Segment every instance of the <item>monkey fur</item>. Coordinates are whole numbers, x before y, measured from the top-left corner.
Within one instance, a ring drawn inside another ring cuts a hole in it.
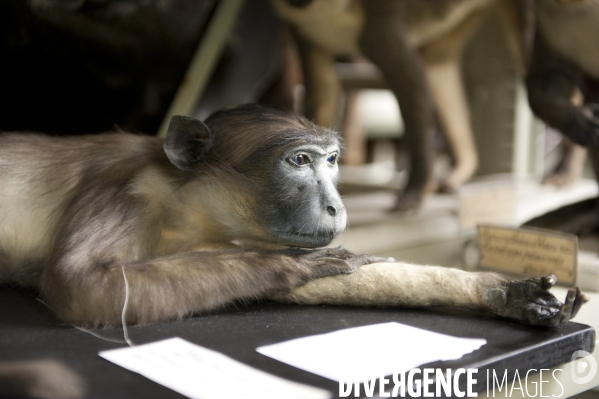
[[[427,191],[436,184],[432,180],[432,137],[435,124],[435,109],[443,127],[454,161],[453,169],[440,188],[447,191],[454,191],[474,174],[478,165],[477,151],[471,129],[469,111],[463,87],[459,63],[463,48],[491,8],[497,5],[505,25],[509,43],[523,65],[527,52],[528,4],[530,0],[381,0],[373,1],[351,0],[270,0],[276,11],[295,31],[302,61],[306,91],[305,114],[323,127],[335,123],[340,86],[333,67],[334,58],[341,55],[362,54],[371,60],[381,71],[389,87],[397,98],[405,124],[405,142],[410,161],[408,184],[398,198],[395,210],[410,210],[418,207]]]
[[[577,288],[573,288],[568,291],[565,304],[556,299],[548,290],[557,282],[555,276],[540,277],[521,281],[515,280],[507,280],[497,274],[488,272],[469,272],[445,267],[416,265],[404,263],[376,263],[360,267],[353,275],[333,276],[314,280],[290,292],[280,293],[272,299],[285,303],[399,307],[421,307],[444,306],[482,310],[499,316],[517,320],[526,324],[544,326],[555,326],[566,322],[575,316],[581,307],[589,299]]]
[[[308,250],[325,246],[345,228],[347,216],[336,188],[337,158],[340,150],[337,133],[317,126],[288,112],[249,104],[215,113],[204,123],[189,117],[173,118],[164,144],[160,139],[120,133],[83,137],[57,138],[31,134],[1,134],[0,139],[0,220],[0,251],[1,279],[38,286],[42,296],[61,319],[76,325],[119,325],[124,301],[124,273],[130,286],[129,306],[125,318],[128,323],[153,323],[211,309],[236,300],[253,299],[278,290],[289,289],[318,277],[354,271],[358,266],[383,258],[355,255],[341,248]],[[258,242],[277,245],[278,249],[259,248]],[[250,248],[231,245],[234,240]]]
[[[79,326],[107,326],[121,323],[127,278],[129,295],[124,319],[126,323],[151,323],[181,318],[237,301],[271,297],[283,301],[391,306],[464,306],[488,311],[532,324],[555,325],[571,319],[587,299],[576,289],[572,289],[563,305],[547,291],[556,279],[551,277],[511,282],[491,273],[469,273],[451,269],[390,263],[394,260],[354,254],[342,248],[324,248],[345,228],[347,215],[336,188],[340,147],[338,135],[286,110],[254,105],[243,105],[216,112],[203,123],[190,117],[173,117],[165,140],[122,133],[91,136],[53,138],[35,134],[0,134],[0,147],[0,281],[34,285],[59,318]]]
[[[599,140],[599,1],[595,0],[535,0],[536,30],[531,66],[526,80],[530,105],[534,113],[544,121],[564,134],[568,141],[565,156],[551,180],[563,185],[570,183],[580,175],[586,151],[579,146],[591,146],[591,156],[595,169],[599,170],[599,154],[597,148]]]

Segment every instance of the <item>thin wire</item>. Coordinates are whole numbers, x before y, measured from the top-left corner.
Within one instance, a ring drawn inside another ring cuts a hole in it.
[[[76,326],[72,326],[79,330],[90,334],[98,338],[106,341],[111,342],[122,344],[126,344],[127,342],[123,340],[119,339],[116,339],[105,337],[90,330],[85,329],[81,327]]]
[[[129,336],[125,317],[129,299],[129,286],[127,278],[125,271],[124,266],[122,266],[122,271],[125,284],[125,299],[123,307],[121,319],[123,328],[124,339],[126,343],[130,346],[136,345],[130,340]]]
[[[75,328],[83,332],[87,333],[105,341],[123,344],[126,344],[127,342],[123,340],[106,337],[92,331],[78,326],[72,325]],[[36,298],[36,300],[40,302],[53,311],[55,311],[48,304],[41,299],[40,298]]]

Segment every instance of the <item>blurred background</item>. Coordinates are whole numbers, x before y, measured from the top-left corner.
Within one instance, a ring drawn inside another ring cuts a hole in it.
[[[6,131],[35,131],[61,135],[86,134],[118,129],[156,136],[174,112],[204,118],[222,107],[249,102],[258,102],[292,109],[316,117],[304,104],[313,90],[307,92],[304,74],[309,53],[301,49],[306,46],[295,12],[310,24],[311,8],[331,3],[341,12],[355,2],[328,0],[307,1],[283,0],[226,0],[4,0],[0,5],[0,88],[5,104],[0,110],[0,129]],[[468,11],[478,19],[461,39],[450,63],[456,63],[468,112],[461,116],[463,126],[470,126],[478,161],[472,175],[444,190],[443,181],[457,161],[442,117],[438,114],[430,146],[433,189],[427,188],[424,200],[402,212],[390,212],[410,175],[410,149],[405,147],[405,127],[395,94],[387,88],[385,75],[363,55],[331,51],[330,58],[339,83],[334,111],[324,122],[343,132],[346,148],[342,159],[340,190],[348,205],[350,226],[339,242],[358,252],[369,252],[415,262],[475,268],[477,259],[466,255],[476,232],[473,226],[485,222],[519,225],[529,223],[577,234],[584,250],[597,253],[595,201],[597,186],[584,149],[564,139],[561,133],[535,117],[528,104],[525,83],[527,57],[533,52],[530,45],[521,50],[510,48],[510,34],[500,10],[489,0]],[[434,64],[427,55],[429,39],[412,40],[428,65]],[[439,4],[433,24],[443,25],[453,15]],[[588,288],[599,289],[598,265],[592,266],[593,274]],[[426,14],[426,8],[408,0],[408,12]],[[434,90],[454,91],[447,79],[432,85]],[[534,17],[519,18],[519,30],[525,22],[534,31]],[[453,34],[447,29],[437,35],[442,39]],[[530,37],[522,28],[515,36]],[[452,101],[438,101],[438,110]],[[407,28],[417,31],[418,20]],[[565,208],[558,216],[550,212]]]
[[[579,285],[589,293],[599,291],[597,181],[585,149],[569,139],[585,144],[584,129],[561,131],[544,102],[532,110],[528,95],[542,85],[549,99],[560,84],[551,73],[572,78],[571,91],[566,93],[563,102],[587,115],[588,123],[598,129],[596,85],[599,57],[579,66],[576,57],[593,51],[599,55],[599,31],[588,31],[588,41],[570,33],[565,22],[579,17],[580,8],[589,2],[593,8],[581,26],[599,26],[599,14],[596,0],[570,2],[557,0],[519,1],[502,0],[402,1],[394,23],[382,18],[379,24],[399,23],[388,31],[403,32],[408,51],[384,46],[337,49],[334,44],[351,36],[351,29],[336,36],[334,30],[345,22],[358,31],[373,22],[367,6],[356,0],[3,0],[0,4],[0,90],[4,105],[0,108],[0,131],[35,131],[55,135],[93,134],[116,129],[150,135],[162,135],[171,115],[184,114],[203,119],[222,107],[253,101],[288,108],[342,132],[346,146],[340,169],[340,186],[348,211],[350,227],[333,245],[342,244],[352,251],[394,257],[399,260],[477,270],[479,258],[476,224],[493,223],[510,226],[538,226],[579,236]],[[405,108],[396,99],[405,95],[393,84],[404,69],[397,67],[398,76],[377,54],[397,54],[402,63],[420,66],[429,86],[407,88],[433,100],[434,124],[425,150],[431,173],[417,200],[402,207],[402,194],[410,184],[418,156],[409,145],[410,117],[422,111]],[[560,46],[541,46],[553,37],[543,24],[550,19],[557,30],[563,17],[565,29],[560,35],[576,50],[574,55],[560,54]],[[589,304],[586,323],[598,325],[596,305]],[[459,176],[454,172],[463,161],[465,166]],[[500,5],[506,2],[512,7],[507,13]],[[571,15],[556,6],[574,9]]]

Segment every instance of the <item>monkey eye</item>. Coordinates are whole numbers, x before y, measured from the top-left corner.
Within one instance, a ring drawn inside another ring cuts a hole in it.
[[[332,165],[334,165],[335,164],[337,160],[338,154],[335,154],[337,153],[331,155],[327,158],[327,162],[328,162]]]
[[[309,157],[307,155],[303,154],[298,154],[291,158],[291,161],[295,164],[299,166],[302,166],[308,164],[310,161]]]

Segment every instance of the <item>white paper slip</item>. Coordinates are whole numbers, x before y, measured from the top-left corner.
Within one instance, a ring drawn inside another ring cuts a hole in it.
[[[420,365],[435,361],[456,359],[479,348],[486,343],[486,339],[474,339],[458,338],[392,322],[341,330],[325,334],[301,338],[257,348],[258,352],[296,367],[336,381],[349,382],[362,382],[377,378],[407,371]]]
[[[180,338],[172,338],[162,341],[133,347],[99,352],[100,356],[120,366],[140,374],[187,397],[201,399],[226,398],[278,399],[283,398],[312,399],[331,398],[331,393],[325,390],[291,382],[245,365],[222,354],[191,343]]]

